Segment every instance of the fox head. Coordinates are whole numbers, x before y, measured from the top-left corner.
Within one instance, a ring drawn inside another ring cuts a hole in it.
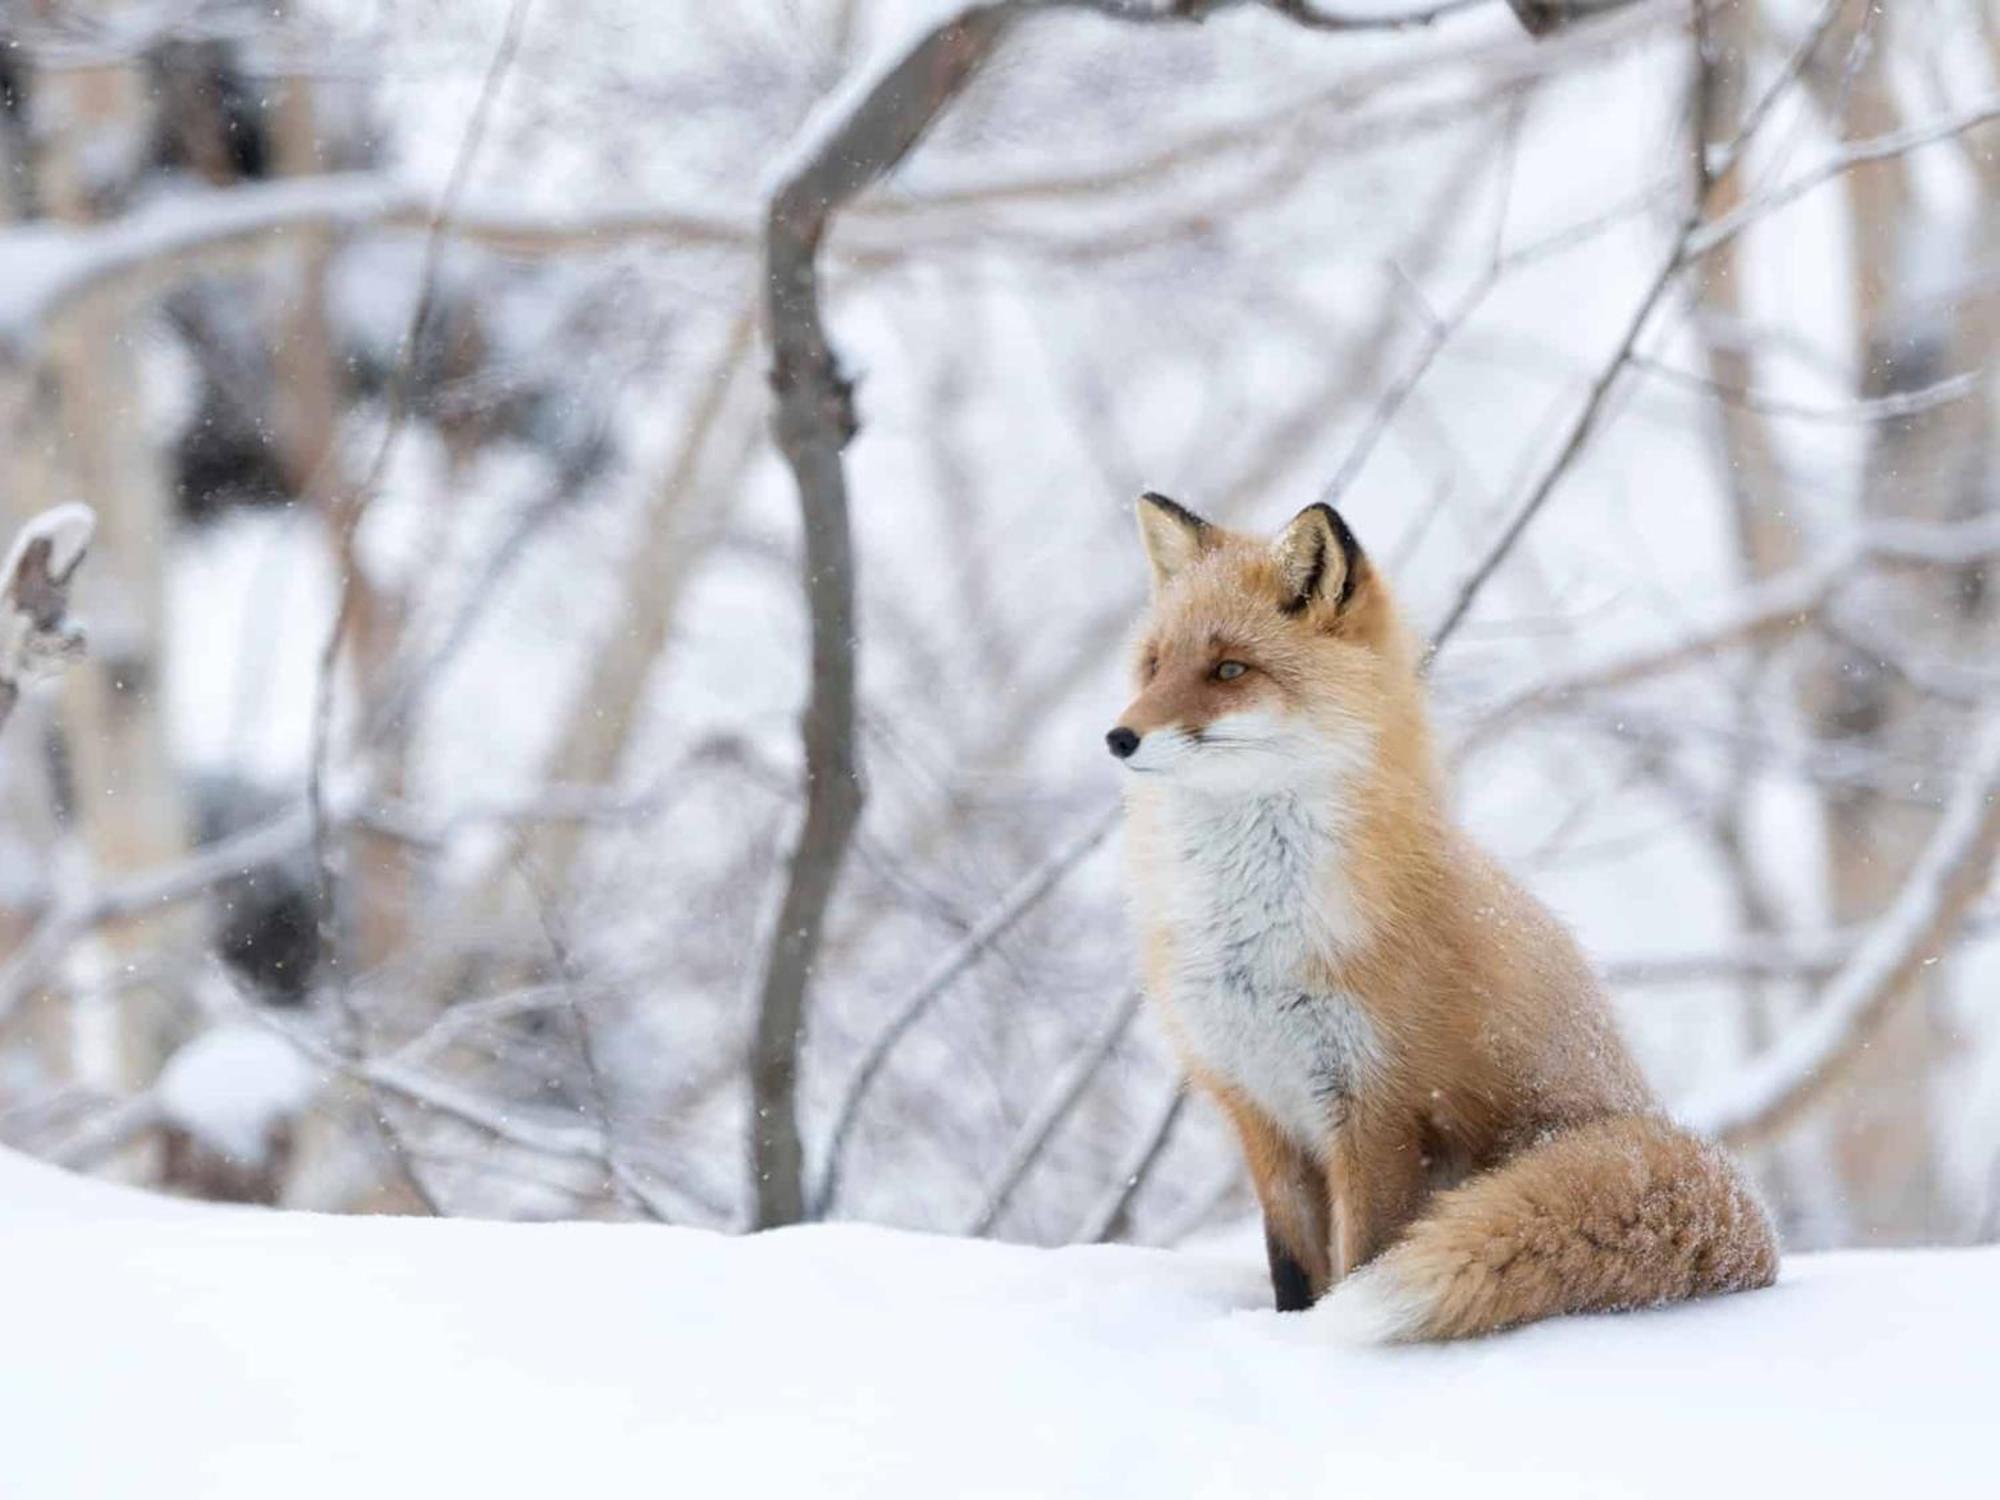
[[[1133,660],[1136,694],[1106,738],[1110,749],[1131,774],[1222,794],[1258,794],[1303,787],[1359,771],[1372,761],[1385,731],[1420,728],[1412,657],[1384,585],[1339,513],[1323,503],[1303,510],[1271,541],[1219,528],[1164,496],[1148,493],[1137,502],[1140,535],[1152,570],[1153,596]]]

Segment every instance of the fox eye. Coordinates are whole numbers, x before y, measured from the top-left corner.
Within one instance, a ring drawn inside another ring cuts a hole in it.
[[[1230,681],[1240,677],[1248,670],[1246,664],[1231,659],[1218,663],[1213,672],[1214,679],[1221,681]]]
[[[1159,663],[1157,653],[1148,653],[1143,664],[1144,677],[1149,680],[1154,677],[1157,673]]]

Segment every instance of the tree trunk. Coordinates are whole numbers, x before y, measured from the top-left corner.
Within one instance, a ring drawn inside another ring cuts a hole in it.
[[[168,863],[186,850],[188,822],[180,786],[169,757],[158,655],[164,632],[170,508],[160,458],[148,441],[132,353],[133,308],[122,298],[94,297],[73,308],[48,335],[45,394],[35,413],[49,451],[45,480],[55,498],[85,498],[100,514],[96,558],[83,598],[95,630],[91,657],[63,680],[62,734],[74,796],[73,825],[96,879]],[[116,187],[104,164],[126,161],[145,137],[148,118],[143,76],[127,63],[48,73],[37,80],[37,107],[66,122],[40,158],[39,199],[51,216],[75,222],[94,219]],[[83,1080],[122,1094],[149,1085],[171,1046],[171,996],[143,983],[122,992],[104,1027],[75,1026],[66,1071]],[[102,934],[107,962],[156,949],[189,920],[182,915],[126,922]]]
[[[1921,1002],[1902,1007],[1842,1086],[1834,1126],[1834,1151],[1854,1232],[1878,1244],[1934,1241],[1949,1234],[1948,1206],[1941,1201],[1933,1094],[1943,1043],[1940,975],[1929,969]],[[1874,398],[1920,389],[1953,372],[1985,368],[1994,353],[1997,307],[1990,277],[1958,289],[1955,317],[1934,288],[1918,287],[1910,249],[1915,192],[1906,157],[1861,165],[1843,178],[1853,255],[1852,294],[1861,394]],[[1983,395],[1875,426],[1858,494],[1863,519],[1954,520],[1988,508]],[[1821,738],[1848,746],[1950,761],[1957,715],[1923,699],[1863,651],[1828,646],[1807,688],[1807,709]],[[1936,823],[1932,813],[1857,787],[1828,796],[1824,819],[1831,917],[1843,924],[1872,918],[1893,898]],[[1852,0],[1805,78],[1834,132],[1850,139],[1884,133],[1901,126],[1883,32],[1892,17],[1869,0]],[[1955,656],[1990,632],[1991,612],[1982,574],[1965,578],[1954,607],[1939,610],[1935,579],[1882,577],[1854,597],[1855,618],[1923,650]],[[1965,265],[1979,267],[1994,250],[1995,212],[1989,192]]]

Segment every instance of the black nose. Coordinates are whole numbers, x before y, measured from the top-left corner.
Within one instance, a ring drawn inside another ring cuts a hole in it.
[[[1121,759],[1128,758],[1136,752],[1140,743],[1140,736],[1129,728],[1121,726],[1109,731],[1106,737],[1107,744],[1112,754]]]

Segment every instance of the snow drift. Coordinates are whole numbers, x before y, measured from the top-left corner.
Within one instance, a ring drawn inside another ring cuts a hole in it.
[[[2000,1249],[1799,1256],[1771,1291],[1651,1313],[1557,1323],[1462,1347],[1356,1351],[1329,1346],[1308,1316],[1268,1313],[1263,1272],[1249,1241],[1195,1253],[1112,1247],[1043,1250],[839,1225],[740,1238],[657,1226],[338,1219],[167,1203],[0,1155],[0,1324],[7,1336],[0,1376],[0,1495],[25,1497],[658,1494],[1273,1496],[1645,1496],[1992,1492],[1984,1438],[2000,1367]]]

